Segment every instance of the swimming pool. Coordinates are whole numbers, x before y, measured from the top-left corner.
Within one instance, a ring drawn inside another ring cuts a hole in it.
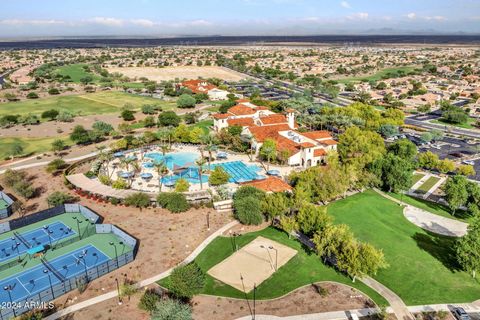
[[[167,167],[173,171],[174,165],[182,167],[186,165],[191,164],[195,167],[195,162],[200,156],[199,154],[188,152],[169,153],[165,154],[165,158],[161,153],[156,152],[152,153],[145,154],[145,158],[151,159],[155,162],[159,162],[164,161]]]
[[[229,162],[214,164],[212,166],[212,170],[217,166],[221,166],[230,176],[229,182],[236,183],[262,179],[266,178],[258,173],[261,169],[258,165],[248,165],[241,161],[233,161]]]

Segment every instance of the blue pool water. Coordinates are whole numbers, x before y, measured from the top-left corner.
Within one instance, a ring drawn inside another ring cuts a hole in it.
[[[184,166],[189,163],[195,165],[195,161],[201,156],[199,154],[188,152],[179,152],[177,153],[171,153],[165,154],[165,158],[161,153],[149,153],[145,155],[145,158],[151,159],[155,162],[165,161],[166,166],[171,170],[173,170],[174,165],[179,166]]]
[[[241,161],[234,161],[232,162],[228,162],[216,164],[212,164],[212,170],[217,166],[221,166],[230,176],[229,182],[233,182],[234,183],[238,182],[242,182],[254,180],[263,178],[265,178],[257,173],[262,169],[256,165],[248,165]]]

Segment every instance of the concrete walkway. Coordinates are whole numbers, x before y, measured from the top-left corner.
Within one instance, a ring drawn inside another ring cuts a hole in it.
[[[437,215],[416,207],[407,204],[397,199],[392,197],[377,189],[373,189],[378,193],[384,197],[392,201],[404,206],[403,213],[407,220],[423,229],[434,233],[454,237],[460,237],[466,234],[467,230],[468,224],[460,221]]]
[[[306,314],[287,316],[259,315],[258,313],[255,317],[256,320],[312,320],[349,320],[351,314],[355,314],[359,317],[364,317],[373,314],[377,313],[377,310],[372,308],[367,308],[365,309],[359,309],[342,311],[338,311],[318,313]],[[252,316],[248,315],[235,320],[252,320]]]
[[[118,291],[116,290],[101,295],[67,307],[43,319],[49,320],[53,320],[62,317],[79,310],[116,297],[118,296]],[[224,226],[213,233],[208,237],[186,258],[179,264],[183,264],[191,262],[204,250],[207,245],[211,243],[214,239],[233,227],[238,224],[238,221],[232,221]],[[147,279],[145,279],[136,283],[136,288],[141,288],[147,286],[156,282],[157,281],[167,277],[170,275],[174,268],[171,268],[163,272]]]
[[[423,196],[424,199],[426,199],[438,188],[445,182],[446,178],[444,177],[440,177],[440,180],[437,181]]]

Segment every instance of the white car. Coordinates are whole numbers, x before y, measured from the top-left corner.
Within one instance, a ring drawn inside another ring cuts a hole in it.
[[[468,165],[474,166],[475,164],[476,163],[472,160],[463,160],[462,163]]]

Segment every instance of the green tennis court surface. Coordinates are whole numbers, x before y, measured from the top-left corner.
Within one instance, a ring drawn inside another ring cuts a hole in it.
[[[0,199],[0,210],[6,209],[8,206],[7,202],[3,199]]]
[[[106,233],[104,234],[95,234],[61,248],[54,250],[48,250],[44,257],[49,260],[51,260],[79,249],[88,245],[93,245],[108,257],[108,258],[113,259],[115,258],[115,250],[114,246],[110,245],[110,241],[114,243],[117,249],[118,257],[125,253],[134,250],[129,246],[120,244],[121,239],[111,233]],[[8,278],[15,274],[19,273],[23,271],[41,264],[40,258],[33,258],[29,259],[27,258],[25,263],[16,265],[6,270],[0,272],[0,279]]]

